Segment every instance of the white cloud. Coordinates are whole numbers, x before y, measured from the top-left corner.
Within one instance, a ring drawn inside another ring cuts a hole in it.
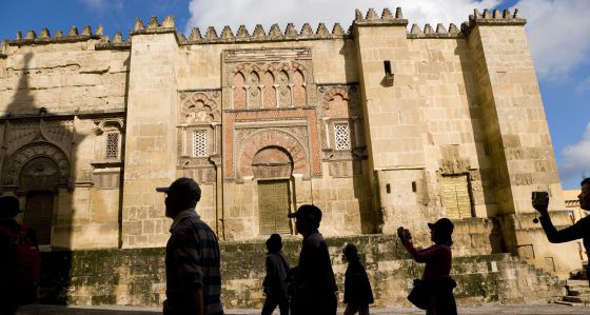
[[[587,32],[590,28],[590,1],[586,0],[520,0],[516,5],[521,11],[521,15],[528,20],[526,28],[530,46],[537,71],[541,78],[556,79],[565,79],[578,66],[586,61],[590,55],[590,37]]]
[[[189,6],[191,16],[185,28],[185,33],[189,34],[192,28],[196,26],[200,28],[202,32],[209,26],[215,26],[219,34],[224,25],[230,25],[235,33],[238,26],[242,24],[246,25],[251,33],[256,24],[262,24],[267,32],[273,23],[279,23],[284,31],[286,23],[293,22],[299,30],[303,23],[308,22],[315,28],[319,22],[324,22],[331,29],[334,22],[340,22],[344,28],[348,27],[354,19],[355,8],[360,8],[365,15],[367,9],[373,7],[380,15],[382,9],[386,7],[393,9],[398,6],[402,7],[405,18],[409,19],[410,24],[415,23],[422,25],[429,22],[434,28],[437,23],[444,23],[446,27],[452,22],[458,25],[468,19],[474,8],[492,8],[502,0],[484,0],[480,1],[468,0],[447,0],[443,1],[421,0],[285,0],[278,1],[272,0],[192,0]]]
[[[585,176],[590,176],[590,122],[586,128],[585,132],[581,139],[576,144],[568,146],[561,152],[562,159],[562,163],[560,163],[560,173],[562,181],[569,181],[579,179]]]
[[[384,7],[402,7],[405,17],[409,19],[410,24],[416,23],[420,25],[442,23],[446,26],[452,22],[458,25],[467,19],[474,9],[492,8],[504,1],[500,0],[449,0],[443,1],[421,0],[286,0],[279,1],[270,0],[191,0],[189,7],[191,15],[184,32],[188,35],[194,26],[200,27],[202,32],[209,26],[215,26],[219,34],[224,25],[230,25],[235,32],[240,24],[246,25],[251,32],[256,24],[262,24],[267,31],[272,23],[279,23],[283,29],[288,22],[294,22],[299,29],[303,23],[308,22],[315,28],[319,22],[325,22],[330,29],[334,22],[340,22],[345,28],[350,25],[354,17],[354,8],[361,8],[365,14],[367,8],[376,8],[379,15]],[[590,0],[521,0],[514,6],[520,8],[522,14],[528,21],[526,28],[537,72],[541,78],[563,79],[590,56],[590,36],[586,33],[590,28]],[[101,2],[104,0],[83,0],[90,2]]]

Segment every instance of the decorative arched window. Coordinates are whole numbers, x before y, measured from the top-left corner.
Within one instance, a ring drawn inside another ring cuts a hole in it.
[[[121,119],[105,119],[107,120],[97,121],[97,131],[95,157],[96,161],[117,162],[121,161],[121,156],[123,141],[122,133],[123,123]]]
[[[293,95],[294,105],[299,106],[303,106],[307,105],[307,100],[306,87],[304,77],[301,71],[300,70],[296,70],[293,75]]]
[[[283,70],[279,72],[278,79],[278,83],[279,107],[292,107],[292,97],[289,77],[288,73]]]
[[[246,96],[245,79],[243,75],[239,72],[234,75],[232,82],[233,92],[232,97],[233,95],[233,109],[242,109],[246,108],[247,101]]]
[[[270,71],[266,71],[263,77],[263,107],[268,107],[272,108],[277,106],[277,98],[276,91],[275,82],[273,74]]]
[[[249,91],[248,100],[248,108],[261,108],[261,97],[260,78],[258,74],[253,70],[250,74],[248,82],[248,93]]]

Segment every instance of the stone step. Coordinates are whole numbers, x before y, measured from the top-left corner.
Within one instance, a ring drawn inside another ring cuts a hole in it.
[[[581,303],[586,303],[584,304],[590,303],[590,296],[565,296],[561,299],[566,302]]]
[[[590,288],[588,285],[588,280],[575,280],[569,279],[566,281],[566,285],[569,287],[581,287]]]
[[[583,290],[567,288],[569,289],[567,290],[569,294],[567,295],[574,296],[581,296],[586,295],[590,296],[590,290]]]

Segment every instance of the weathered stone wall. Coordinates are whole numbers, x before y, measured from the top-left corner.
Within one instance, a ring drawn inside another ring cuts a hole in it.
[[[43,257],[42,298],[43,303],[64,303],[80,305],[93,305],[108,304],[154,306],[161,305],[165,297],[164,250],[160,248],[148,249],[135,249],[59,252],[45,253]],[[468,305],[492,302],[531,302],[544,299],[559,292],[559,281],[549,275],[539,271],[507,254],[455,257],[452,272],[458,284],[455,294],[460,305]],[[403,247],[393,236],[365,236],[357,237],[328,239],[329,249],[339,288],[339,300],[342,301],[344,274],[347,266],[341,262],[341,251],[345,243],[350,242],[358,246],[373,288],[377,306],[408,305],[406,297],[412,285],[412,279],[420,277],[422,267],[409,260]],[[265,249],[263,242],[221,242],[223,288],[222,293],[223,304],[228,308],[261,307],[264,298],[261,285],[264,274]],[[291,265],[295,265],[300,247],[300,239],[285,240],[284,250]]]
[[[16,194],[25,210],[27,203],[27,193],[43,190],[55,192],[52,201],[53,215],[51,222],[51,243],[46,245],[59,248],[93,248],[116,247],[119,241],[119,191],[121,151],[119,146],[116,158],[106,159],[105,154],[105,133],[117,132],[121,143],[123,135],[129,56],[129,51],[99,51],[94,48],[99,40],[86,38],[57,44],[28,46],[4,46],[0,75],[0,112],[2,116],[3,149],[0,155],[0,169],[4,193]],[[48,157],[57,163],[57,171],[47,159],[36,166],[39,173],[25,173],[35,160],[39,161]],[[55,170],[60,178],[56,183],[48,179]]]
[[[0,112],[3,116],[8,113],[14,116],[21,115],[38,115],[41,107],[46,108],[48,114],[73,114],[123,112],[125,108],[128,69],[129,65],[129,51],[119,50],[94,50],[98,40],[87,40],[78,42],[28,46],[7,46],[7,58],[3,62],[4,66],[0,76]]]

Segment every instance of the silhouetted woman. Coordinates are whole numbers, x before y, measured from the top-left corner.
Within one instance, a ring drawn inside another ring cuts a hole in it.
[[[266,258],[266,276],[263,282],[264,292],[266,294],[266,298],[261,315],[271,315],[278,304],[281,315],[289,315],[289,304],[287,286],[287,274],[290,268],[284,256],[281,251],[282,247],[282,240],[279,234],[272,234],[266,242],[266,246],[268,251]]]
[[[415,261],[426,264],[420,285],[424,287],[420,291],[424,298],[426,311],[426,315],[452,315],[457,314],[455,301],[452,290],[456,285],[455,281],[449,275],[451,270],[452,262],[452,257],[451,246],[453,242],[451,237],[453,232],[454,226],[452,222],[447,218],[443,218],[434,223],[427,223],[430,229],[431,239],[435,244],[423,250],[418,250],[414,248],[410,231],[402,227],[398,228],[398,235],[404,246]]]
[[[347,244],[343,251],[343,260],[349,263],[345,275],[345,280],[344,301],[347,305],[344,315],[352,315],[358,313],[361,315],[369,315],[369,304],[374,303],[373,295],[370,283],[364,267],[361,263],[356,246],[353,244]]]

